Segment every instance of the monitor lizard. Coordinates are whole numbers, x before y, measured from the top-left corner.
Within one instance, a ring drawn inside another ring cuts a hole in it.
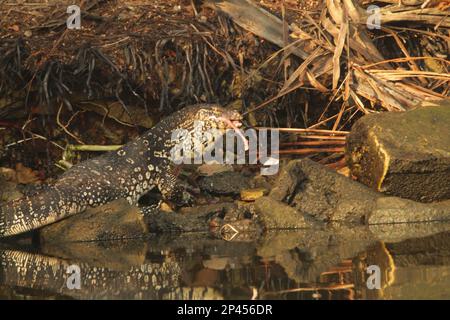
[[[241,116],[238,112],[215,105],[200,104],[184,108],[165,118],[152,128],[136,139],[131,141],[116,151],[110,151],[98,157],[90,159],[73,166],[67,171],[54,183],[41,192],[12,201],[0,206],[0,237],[15,235],[39,228],[84,211],[89,207],[96,207],[120,198],[125,198],[131,204],[136,205],[140,197],[155,187],[159,189],[163,199],[173,203],[182,203],[185,193],[182,186],[177,181],[176,166],[171,159],[171,151],[175,144],[181,142],[173,138],[173,132],[177,129],[185,129],[191,136],[195,136],[195,122],[202,121],[204,129],[214,129],[223,133],[230,128],[236,129],[240,124]]]

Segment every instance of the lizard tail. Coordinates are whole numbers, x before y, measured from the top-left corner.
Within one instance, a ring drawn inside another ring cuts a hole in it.
[[[0,237],[12,236],[42,227],[84,210],[86,208],[81,202],[63,195],[71,193],[64,193],[54,188],[51,188],[34,196],[17,199],[0,206]]]

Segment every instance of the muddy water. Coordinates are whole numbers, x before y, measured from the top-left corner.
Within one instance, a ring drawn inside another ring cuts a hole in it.
[[[0,251],[0,299],[31,299],[35,298],[82,299],[252,299],[450,299],[450,224],[422,224],[404,226],[356,227],[334,226],[313,230],[270,232],[258,239],[248,239],[243,235],[230,242],[212,238],[205,234],[191,234],[164,236],[151,236],[147,239],[94,243],[82,243],[43,245],[38,248],[23,246],[19,248],[9,248],[2,244]],[[379,283],[367,273],[367,266],[377,266],[380,272]],[[367,280],[376,287],[368,289]]]

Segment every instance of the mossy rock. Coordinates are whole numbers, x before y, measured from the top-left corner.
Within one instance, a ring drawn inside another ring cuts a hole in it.
[[[388,194],[423,202],[429,202],[450,199],[450,102],[445,102],[438,106],[421,107],[413,110],[401,113],[389,112],[365,116],[355,123],[347,140],[346,152],[348,164],[352,174],[357,180],[378,191]]]

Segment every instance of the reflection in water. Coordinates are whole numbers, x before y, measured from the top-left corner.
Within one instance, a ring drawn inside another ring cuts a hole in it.
[[[77,243],[41,246],[38,250],[5,248],[0,250],[0,298],[19,299],[25,298],[130,299],[332,299],[450,298],[450,233],[448,225],[423,224],[415,226],[417,238],[405,240],[400,226],[378,228],[331,226],[325,229],[270,233],[259,239],[229,242],[209,238],[203,234],[168,236],[156,236],[146,240],[130,240],[125,242]],[[366,269],[370,265],[380,266],[381,276],[380,289],[368,289],[366,283],[368,276]],[[72,274],[66,272],[71,265],[78,265],[80,272],[80,289],[69,289]]]

